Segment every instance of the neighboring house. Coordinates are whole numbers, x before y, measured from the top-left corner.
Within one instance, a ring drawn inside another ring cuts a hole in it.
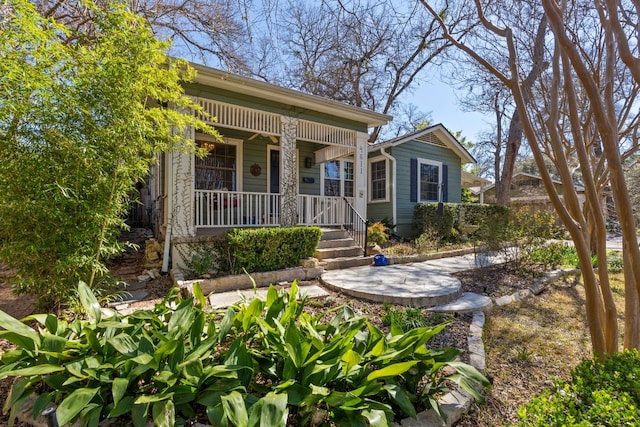
[[[519,172],[513,175],[510,192],[511,204],[517,206],[527,206],[531,211],[542,210],[547,210],[555,214],[555,210],[548,195],[541,177],[530,173]],[[481,199],[486,203],[495,203],[495,183],[482,188]],[[579,203],[583,205],[586,199],[584,187],[579,185],[575,185],[577,191]],[[564,193],[564,184],[558,180],[553,180],[554,186],[558,194],[562,197]],[[558,225],[561,221],[556,215]]]
[[[411,237],[411,230],[414,208],[417,203],[448,202],[460,202],[461,196],[462,173],[461,166],[468,163],[475,163],[475,159],[443,125],[439,124],[397,138],[368,146],[369,191],[368,196],[368,218],[375,220],[390,219],[396,226],[395,233],[403,237]]]
[[[157,200],[154,217],[165,239],[165,254],[171,253],[174,267],[185,261],[191,245],[232,227],[288,226],[297,225],[345,226],[345,218],[354,218],[353,211],[366,219],[367,199],[366,153],[369,128],[386,124],[392,117],[326,99],[202,66],[191,64],[198,72],[195,81],[185,86],[186,94],[193,97],[214,120],[207,119],[223,136],[223,142],[190,129],[187,136],[210,151],[208,157],[201,159],[179,151],[162,154],[157,170],[152,173],[154,184],[150,185],[153,199]],[[167,270],[168,260],[165,256],[163,271]]]
[[[510,194],[512,202],[528,202],[526,201],[546,203],[550,201],[541,177],[530,173],[519,172],[514,174],[512,180]],[[491,184],[482,188],[483,198],[485,203],[495,203],[495,184]],[[562,182],[558,180],[552,180],[552,181],[557,192],[561,197],[564,193],[564,186]],[[579,185],[575,185],[581,202],[584,203],[584,188]]]

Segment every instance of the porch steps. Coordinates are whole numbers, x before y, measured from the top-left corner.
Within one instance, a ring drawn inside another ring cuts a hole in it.
[[[371,265],[373,261],[373,257],[369,256],[365,257],[361,255],[360,256],[350,257],[332,258],[326,259],[320,262],[320,265],[326,270],[335,270],[351,268],[355,267]]]
[[[358,246],[345,230],[337,229],[323,229],[323,234],[317,248],[315,256],[318,259],[325,270],[329,270],[347,268],[371,264],[371,257],[364,257],[362,248]]]

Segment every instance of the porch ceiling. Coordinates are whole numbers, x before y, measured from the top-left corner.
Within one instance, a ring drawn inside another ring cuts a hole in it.
[[[355,147],[335,146],[329,146],[318,150],[314,152],[316,164],[326,162],[351,155],[355,152]]]

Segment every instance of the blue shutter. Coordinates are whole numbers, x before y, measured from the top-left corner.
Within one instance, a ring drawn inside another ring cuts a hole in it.
[[[448,166],[444,163],[442,166],[442,201],[444,202],[448,202]]]
[[[410,202],[417,202],[418,200],[418,169],[417,159],[413,157],[410,161]]]

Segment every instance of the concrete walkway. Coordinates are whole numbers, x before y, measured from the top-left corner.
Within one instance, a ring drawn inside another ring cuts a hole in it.
[[[418,307],[431,307],[438,311],[448,311],[465,312],[488,309],[491,305],[491,298],[471,293],[462,293],[460,281],[450,275],[453,273],[502,263],[506,260],[503,255],[470,254],[465,255],[404,264],[397,264],[385,266],[366,266],[347,269],[326,271],[321,275],[321,281],[330,288],[357,297],[379,302],[385,302]]]
[[[454,312],[470,312],[490,309],[492,303],[490,298],[472,293],[462,293],[460,282],[451,273],[503,263],[505,258],[501,255],[469,254],[465,255],[404,264],[397,264],[380,267],[374,266],[355,267],[339,270],[330,270],[322,273],[320,280],[328,288],[356,297],[378,302],[384,302],[417,307],[430,307],[433,311]],[[207,297],[212,307],[221,308],[255,296],[264,298],[268,289],[264,287],[256,290],[250,289],[222,292],[212,292]],[[300,286],[300,293],[312,297],[327,295],[323,288],[314,285]]]

